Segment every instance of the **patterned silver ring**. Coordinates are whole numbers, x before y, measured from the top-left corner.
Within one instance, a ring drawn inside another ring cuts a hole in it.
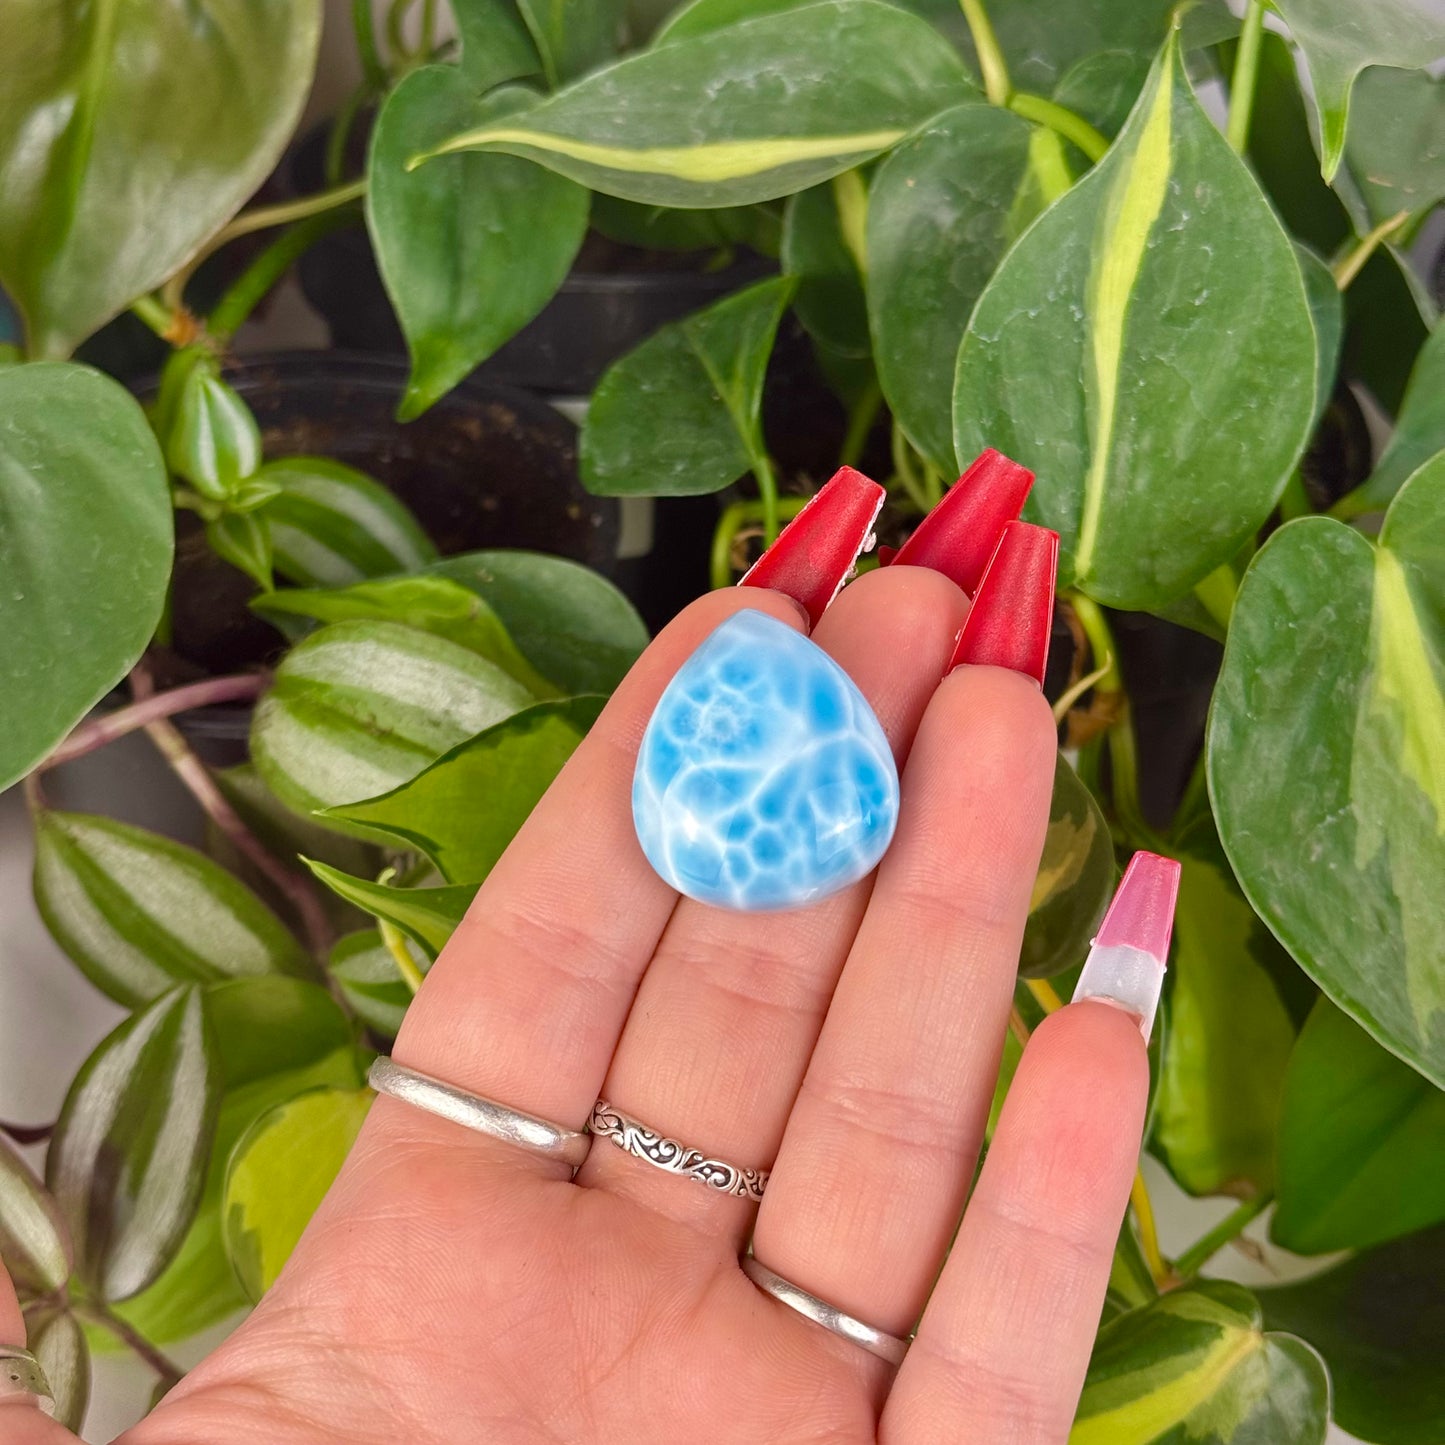
[[[567,1128],[464,1090],[398,1064],[385,1056],[375,1059],[368,1074],[371,1088],[457,1124],[544,1157],[562,1161],[575,1170],[590,1151],[590,1139],[586,1133]]]
[[[741,1262],[744,1273],[763,1291],[822,1327],[879,1357],[895,1367],[901,1364],[908,1350],[909,1342],[868,1325],[809,1293],[764,1266],[751,1255],[746,1255]]]
[[[687,1177],[713,1190],[756,1201],[762,1199],[769,1171],[741,1168],[728,1162],[710,1158],[677,1140],[661,1135],[603,1100],[597,1100],[587,1125],[594,1136],[608,1139],[626,1152],[665,1171]]]
[[[25,1396],[34,1396],[41,1400],[53,1402],[53,1394],[40,1363],[34,1354],[18,1347],[0,1345],[0,1398]]]

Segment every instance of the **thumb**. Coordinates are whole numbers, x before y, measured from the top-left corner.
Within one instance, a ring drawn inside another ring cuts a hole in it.
[[[25,1372],[7,1370],[6,1366],[16,1362],[4,1358],[4,1347],[25,1348],[26,1329],[16,1294],[8,1274],[0,1261],[0,1439],[7,1445],[78,1445],[77,1437],[43,1412],[39,1396],[19,1387],[25,1383]],[[22,1375],[18,1381],[11,1377],[16,1374]]]

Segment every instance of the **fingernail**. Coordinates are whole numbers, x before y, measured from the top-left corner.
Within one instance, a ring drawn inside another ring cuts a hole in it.
[[[1034,480],[1034,473],[990,447],[975,460],[922,521],[900,550],[885,558],[880,548],[881,565],[910,565],[928,567],[949,577],[971,597],[975,594],[1005,523],[1018,518]]]
[[[949,665],[949,671],[962,664],[1003,666],[1030,677],[1042,688],[1050,639],[1059,536],[1049,529],[1017,521],[1006,522],[974,597],[973,603]]]
[[[737,585],[775,589],[792,597],[805,608],[814,627],[843,586],[869,542],[886,494],[884,488],[853,468],[843,467],[816,493]]]
[[[1181,868],[1179,861],[1142,851],[1134,854],[1096,936],[1073,995],[1073,1000],[1092,999],[1112,1004],[1135,1016],[1146,1043],[1150,1036],[1165,973]]]

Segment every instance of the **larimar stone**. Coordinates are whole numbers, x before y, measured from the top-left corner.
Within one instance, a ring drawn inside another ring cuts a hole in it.
[[[866,876],[882,857],[893,835],[899,809],[899,782],[890,746],[868,703],[841,667],[799,632],[763,613],[744,609],[717,628],[678,672],[659,701],[642,740],[633,788],[633,813],[639,839],[651,866],[679,892],[703,902],[740,910],[779,910],[818,900]]]

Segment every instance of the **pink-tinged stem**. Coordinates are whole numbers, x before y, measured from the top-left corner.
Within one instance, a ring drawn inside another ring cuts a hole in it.
[[[41,771],[86,755],[130,733],[146,727],[154,721],[199,708],[220,703],[253,700],[268,685],[268,675],[257,673],[211,679],[150,695],[114,712],[81,725],[39,766]]]

